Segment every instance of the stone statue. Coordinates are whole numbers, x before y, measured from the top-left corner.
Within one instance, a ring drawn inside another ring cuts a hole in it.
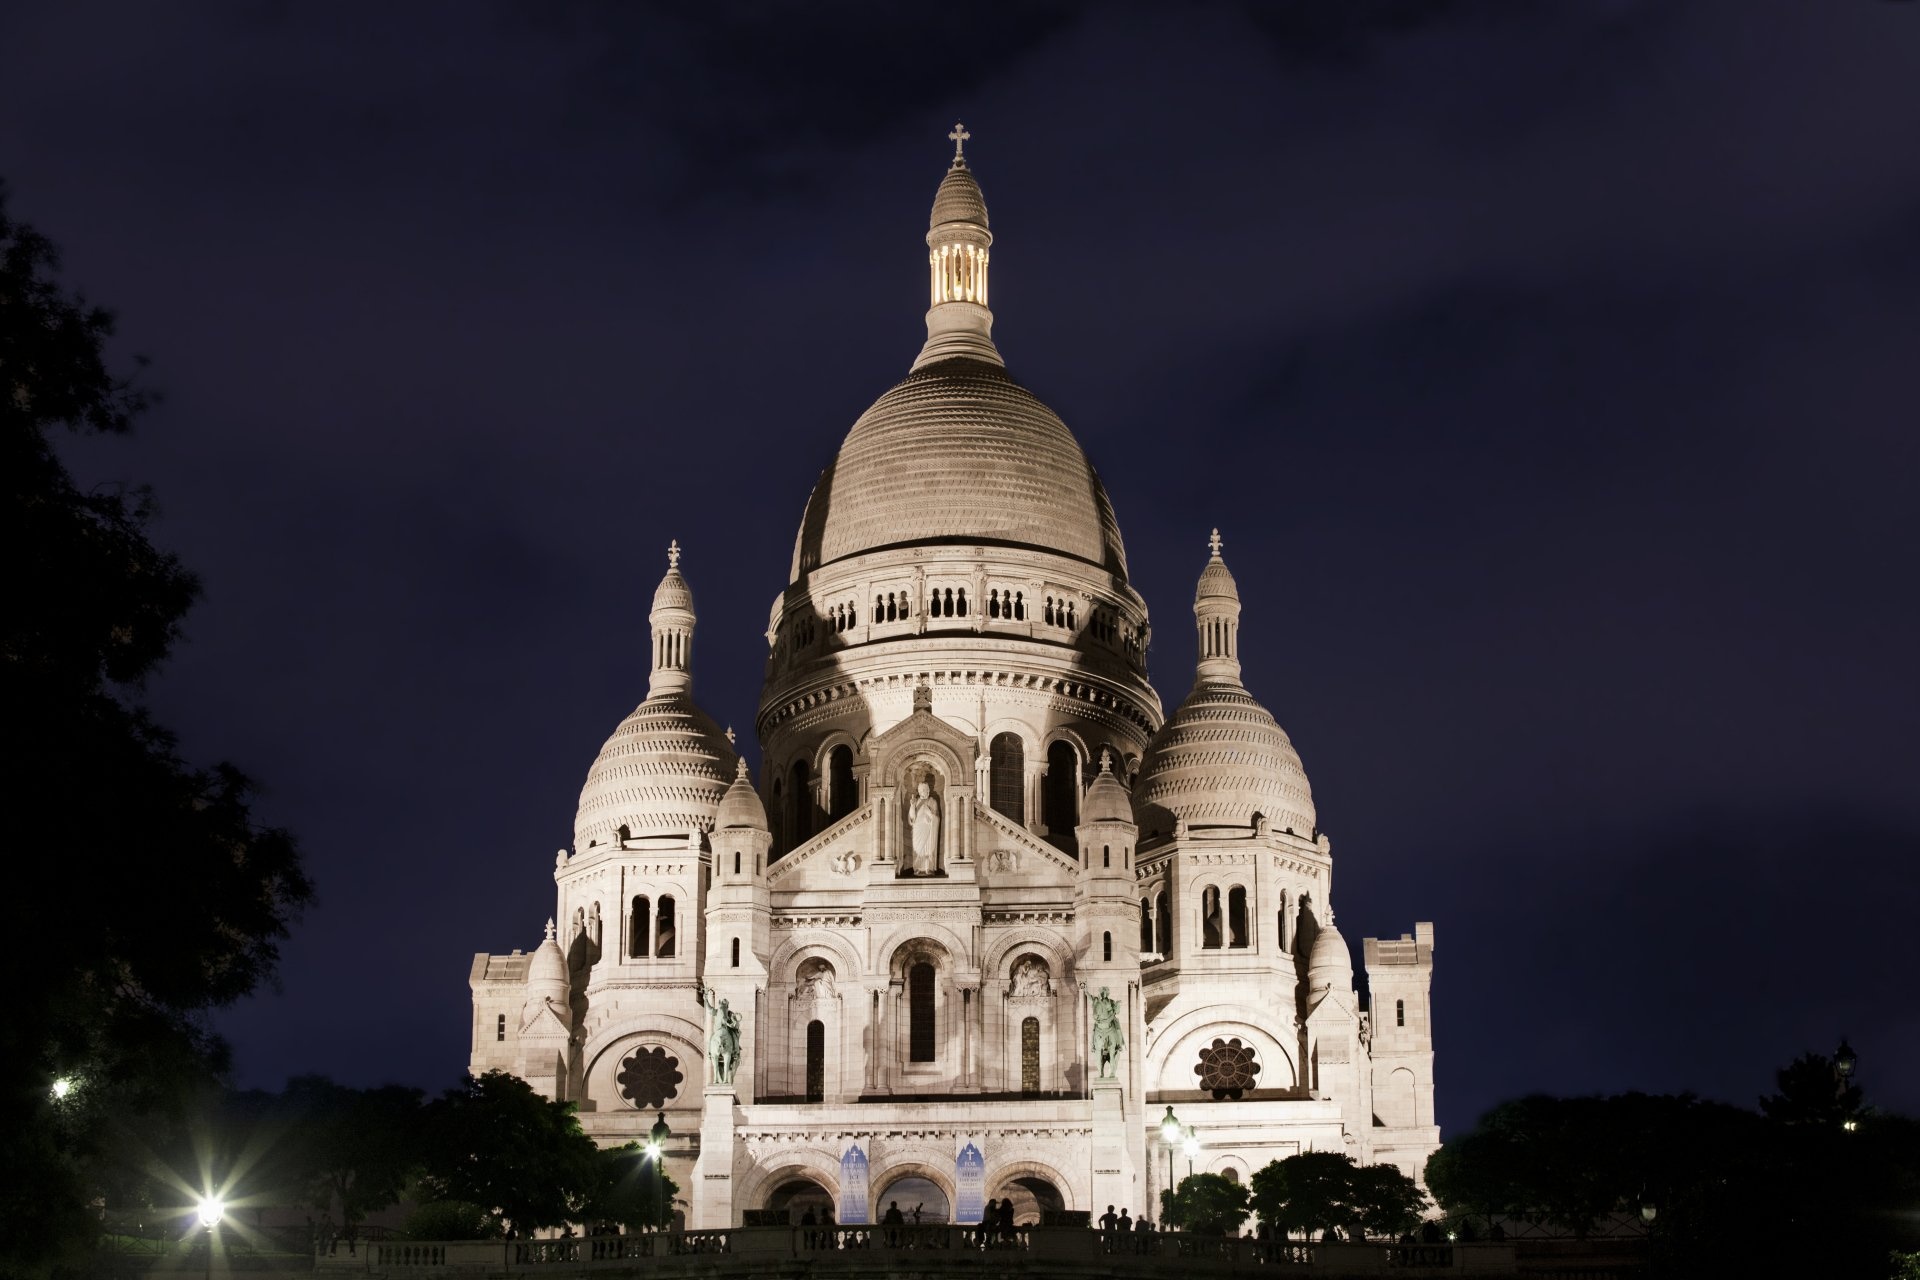
[[[940,820],[940,802],[931,792],[931,783],[923,779],[918,783],[915,797],[910,803],[908,816],[911,830],[911,871],[916,876],[932,875],[937,867]]]
[[[1035,957],[1029,956],[1022,959],[1014,968],[1011,994],[1015,996],[1045,995],[1049,973],[1044,963]]]
[[[1104,1080],[1114,1079],[1124,1045],[1124,1038],[1120,1026],[1117,1002],[1110,996],[1108,988],[1102,987],[1092,1001],[1093,1011],[1093,1050],[1098,1066],[1098,1078]]]
[[[707,1054],[712,1084],[732,1085],[741,1054],[741,1027],[739,1015],[732,1011],[726,999],[718,998],[710,987],[704,990],[704,1002],[708,1012]]]

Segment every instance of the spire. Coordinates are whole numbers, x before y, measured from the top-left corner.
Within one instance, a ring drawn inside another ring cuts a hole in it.
[[[1213,680],[1240,683],[1241,665],[1238,656],[1238,630],[1241,605],[1236,584],[1221,555],[1223,540],[1215,527],[1209,540],[1210,557],[1199,578],[1194,605],[1198,634],[1198,659],[1195,682]]]
[[[962,357],[1002,364],[1002,360],[991,339],[992,312],[988,309],[989,252],[992,241],[987,211],[981,191],[964,158],[964,143],[973,136],[960,123],[946,136],[955,143],[954,155],[934,199],[926,241],[929,252],[929,308],[926,318],[928,339],[913,367],[917,369],[939,360]]]
[[[690,687],[691,644],[695,619],[691,592],[678,567],[682,552],[676,540],[669,543],[668,554],[669,567],[656,590],[649,619],[652,643],[652,659],[648,696],[685,691]]]

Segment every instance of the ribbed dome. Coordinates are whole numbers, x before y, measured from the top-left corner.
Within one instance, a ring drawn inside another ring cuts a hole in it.
[[[796,544],[792,577],[845,557],[885,547],[928,542],[1011,544],[1059,551],[1125,576],[1125,552],[1109,498],[1073,435],[1056,415],[997,365],[971,359],[948,359],[920,368],[887,392],[852,426],[835,461],[812,493]]]
[[[653,611],[672,609],[693,610],[693,600],[689,585],[676,568],[670,568],[658,586],[651,607]]]
[[[1196,603],[1215,601],[1231,601],[1238,604],[1237,584],[1221,557],[1216,553],[1202,571],[1196,589]]]
[[[580,797],[575,830],[575,850],[584,851],[595,841],[603,845],[616,841],[619,826],[626,825],[631,836],[678,835],[712,827],[721,800],[734,773],[735,753],[721,729],[680,690],[650,696],[631,713],[607,740],[590,770]]]
[[[989,226],[988,213],[980,187],[964,161],[956,159],[939,186],[931,211],[929,225],[930,229],[949,223],[966,222],[985,227]]]
[[[567,999],[569,981],[568,964],[555,938],[553,922],[548,921],[546,940],[530,955],[527,974],[527,988],[529,996],[535,998],[551,996],[563,1002]]]
[[[717,812],[716,827],[721,828],[750,828],[764,831],[768,829],[768,820],[763,802],[749,779],[745,759],[738,761],[736,777],[722,799]]]
[[[1201,680],[1155,736],[1145,754],[1134,798],[1143,829],[1165,832],[1174,817],[1192,826],[1252,826],[1255,813],[1264,815],[1275,831],[1290,828],[1301,837],[1312,838],[1317,823],[1310,788],[1299,757],[1274,717],[1236,680]]]

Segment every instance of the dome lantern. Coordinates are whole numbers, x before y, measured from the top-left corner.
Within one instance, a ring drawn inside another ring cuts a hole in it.
[[[992,236],[983,195],[964,158],[964,143],[972,136],[958,123],[948,136],[956,144],[952,162],[935,195],[927,236],[929,275],[929,309],[926,316],[928,339],[912,368],[916,369],[939,360],[962,357],[1004,364],[991,339],[992,314],[989,308],[988,272]]]
[[[1197,681],[1218,680],[1239,683],[1241,676],[1237,636],[1241,607],[1236,583],[1221,557],[1222,539],[1216,527],[1209,540],[1211,556],[1198,581],[1194,606],[1198,633]]]
[[[690,686],[691,644],[695,620],[691,590],[677,569],[681,553],[676,539],[670,542],[668,552],[669,568],[656,590],[649,618],[652,641],[652,662],[648,691],[650,697],[667,692],[686,691]]]

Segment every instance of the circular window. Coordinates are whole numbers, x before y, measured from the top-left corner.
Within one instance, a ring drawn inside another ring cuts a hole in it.
[[[637,1107],[643,1109],[659,1109],[676,1096],[683,1077],[679,1069],[678,1060],[661,1047],[639,1048],[625,1059],[616,1078],[621,1095]]]
[[[1254,1087],[1254,1077],[1261,1071],[1252,1049],[1237,1038],[1223,1040],[1217,1039],[1200,1051],[1200,1060],[1194,1069],[1201,1089],[1210,1091],[1215,1099],[1235,1099]]]

